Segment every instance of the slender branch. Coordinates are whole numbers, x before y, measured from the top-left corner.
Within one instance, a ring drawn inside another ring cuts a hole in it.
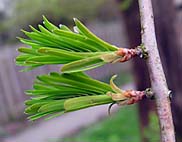
[[[157,47],[154,24],[154,19],[151,0],[138,0],[139,2],[140,13],[141,19],[141,26],[142,32],[141,30],[142,37],[142,41],[148,52],[149,57],[147,61],[151,82],[152,88],[155,94],[156,101],[157,107],[157,111],[159,119],[160,126],[161,132],[161,141],[164,142],[175,142],[174,128],[173,123],[171,111],[170,102],[168,92],[169,91],[167,85],[165,77],[160,58],[159,53]]]

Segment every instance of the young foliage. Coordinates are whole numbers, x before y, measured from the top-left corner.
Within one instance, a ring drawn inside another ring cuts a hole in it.
[[[53,72],[48,75],[42,75],[38,76],[33,86],[34,90],[27,90],[26,93],[32,97],[31,99],[26,101],[25,103],[27,106],[25,113],[29,114],[30,115],[29,119],[34,120],[43,116],[56,113],[60,114],[88,107],[98,105],[109,103],[112,103],[113,101],[110,96],[106,95],[107,91],[112,91],[112,88],[107,84],[93,79],[86,75],[82,73],[63,74],[55,73],[57,72]]]
[[[51,118],[64,113],[81,109],[93,106],[111,103],[109,110],[114,103],[121,105],[128,105],[140,101],[145,94],[145,91],[121,90],[113,82],[116,76],[113,76],[110,81],[110,85],[93,79],[82,72],[83,71],[95,68],[103,65],[107,63],[124,62],[135,56],[143,53],[143,48],[129,49],[119,48],[108,43],[99,38],[90,31],[78,20],[74,18],[75,25],[74,32],[64,25],[57,27],[51,23],[44,17],[43,25],[38,25],[39,30],[38,30],[31,26],[32,32],[29,32],[22,30],[29,39],[19,38],[21,42],[30,46],[29,48],[25,47],[21,47],[17,50],[22,53],[16,58],[17,65],[26,66],[24,72],[40,66],[51,64],[64,64],[61,70],[63,74],[53,72],[48,75],[42,75],[38,76],[33,86],[34,90],[27,90],[26,93],[33,97],[25,102],[27,108],[24,112],[30,115],[29,119],[33,120],[52,114]]]
[[[112,103],[118,103],[119,105],[123,105],[131,103],[132,98],[131,93],[131,91],[125,91],[120,89],[114,84],[113,79],[117,76],[111,77],[110,85],[96,80],[91,78],[85,74],[81,72],[60,74],[55,72],[53,72],[48,75],[41,75],[37,77],[33,86],[33,90],[27,90],[26,93],[32,97],[31,99],[26,101],[25,103],[27,107],[25,113],[31,115],[28,119],[34,120],[44,116],[52,114],[51,118],[55,116],[63,114],[67,112],[75,111],[81,109],[93,106]]]
[[[61,70],[63,73],[67,73],[83,71],[95,68],[103,65],[107,63],[113,63],[119,61],[123,62],[129,59],[137,54],[134,48],[131,53],[127,51],[131,51],[128,49],[119,48],[106,42],[99,38],[86,28],[79,20],[74,18],[75,26],[72,32],[66,25],[61,25],[57,27],[51,23],[43,16],[43,25],[38,25],[39,30],[35,29],[34,27],[30,26],[32,32],[28,32],[23,30],[21,31],[30,39],[19,38],[20,41],[25,44],[30,46],[30,48],[25,47],[21,47],[17,50],[22,53],[16,58],[17,65],[24,66],[28,67],[23,71],[27,71],[40,66],[51,64],[64,64]],[[125,58],[126,54],[131,54]]]

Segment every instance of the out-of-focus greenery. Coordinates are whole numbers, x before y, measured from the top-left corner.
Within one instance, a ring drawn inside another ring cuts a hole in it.
[[[132,4],[133,0],[122,0],[120,4],[120,9],[123,11],[128,10]]]
[[[69,21],[74,17],[76,17],[80,19],[92,18],[96,15],[98,10],[101,5],[106,0],[92,0],[91,5],[89,0],[40,0],[16,0],[16,1],[12,15],[5,25],[9,26],[13,26],[11,25],[23,27],[26,25],[35,24],[33,23],[37,24],[42,15],[46,15],[49,19],[56,21],[54,22],[58,22],[61,20],[70,22]],[[57,19],[57,21],[54,20]]]
[[[132,72],[119,71],[121,72],[116,74],[119,76],[115,79],[115,83],[119,86],[124,85],[133,81],[133,77],[131,73]],[[111,78],[113,75],[112,75],[105,77],[99,80],[106,83],[109,83]]]
[[[156,142],[160,141],[160,131],[159,124],[157,116],[155,112],[151,112],[149,118],[149,126],[145,129],[144,133],[145,132],[144,134],[145,136],[148,140],[148,142]]]
[[[135,105],[133,106],[128,106],[119,110],[116,114],[109,118],[108,118],[101,122],[99,122],[85,129],[80,133],[72,137],[66,138],[65,137],[64,142],[83,142],[81,141],[88,142],[135,142],[139,142],[141,141],[139,125],[138,113],[137,106]],[[160,133],[157,116],[155,112],[151,112],[149,118],[149,126],[144,130],[144,134],[146,138],[147,138],[149,142],[156,142],[160,141]]]
[[[139,122],[136,105],[132,105],[134,106],[127,106],[123,108],[120,109],[117,113],[110,117],[109,117],[101,122],[99,122],[95,124],[90,127],[85,129],[80,133],[75,136],[67,138],[66,138],[62,141],[67,142],[112,142],[139,142],[141,141],[139,127],[138,121]]]

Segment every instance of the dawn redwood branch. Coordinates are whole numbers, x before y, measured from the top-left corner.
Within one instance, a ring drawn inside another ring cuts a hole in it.
[[[154,18],[153,13],[151,0],[137,0],[139,1],[139,5],[141,21],[141,26],[142,42],[147,50],[148,52],[149,58],[147,59],[147,63],[149,71],[151,82],[152,88],[155,94],[156,101],[157,107],[157,111],[160,125],[161,135],[161,141],[164,142],[175,142],[175,138],[173,121],[172,118],[170,102],[169,97],[169,91],[167,85],[166,80],[162,66],[157,46],[155,31],[154,22]]]

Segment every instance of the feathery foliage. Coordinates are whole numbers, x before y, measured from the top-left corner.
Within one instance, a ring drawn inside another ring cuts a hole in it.
[[[107,63],[117,61],[121,56],[117,55],[116,52],[119,49],[115,46],[111,45],[99,38],[86,28],[79,20],[74,18],[75,23],[74,32],[70,30],[67,26],[61,25],[57,27],[51,23],[43,16],[44,22],[43,20],[43,25],[38,25],[39,30],[38,30],[31,26],[32,32],[28,32],[23,30],[21,31],[30,39],[19,38],[21,42],[32,47],[29,48],[25,47],[21,47],[17,50],[22,53],[16,58],[17,65],[24,66],[28,67],[23,71],[27,71],[40,66],[51,64],[66,64],[62,68],[62,72],[66,73],[83,71],[95,68],[103,65]]]
[[[38,25],[39,30],[38,30],[31,26],[32,32],[29,32],[22,30],[29,39],[19,38],[21,42],[30,46],[31,47],[21,47],[17,50],[22,53],[16,58],[17,65],[26,66],[24,72],[40,66],[51,64],[64,64],[61,70],[63,73],[61,74],[53,72],[48,75],[42,75],[38,76],[33,86],[34,90],[27,90],[26,93],[33,97],[25,102],[27,107],[25,113],[30,115],[29,119],[34,120],[48,115],[52,115],[51,118],[64,113],[81,109],[93,106],[111,103],[109,110],[113,103],[117,103],[120,105],[131,104],[136,102],[141,99],[144,94],[143,92],[135,91],[123,91],[116,86],[113,81],[117,76],[113,76],[110,81],[110,85],[93,79],[82,72],[83,71],[95,68],[103,65],[107,63],[111,63],[119,61],[123,62],[128,60],[132,57],[139,54],[138,50],[119,48],[108,43],[99,38],[90,31],[78,20],[74,18],[75,25],[74,32],[64,25],[57,27],[51,23],[43,16],[43,25]]]
[[[25,103],[27,107],[25,111],[25,113],[29,114],[30,115],[29,119],[34,120],[39,118],[50,114],[54,114],[56,116],[64,113],[81,109],[93,106],[105,104],[112,103],[114,102],[111,97],[106,93],[111,92],[115,92],[110,85],[93,79],[88,76],[82,72],[65,74],[61,74],[54,72],[53,72],[48,75],[42,75],[38,76],[33,86],[33,90],[27,90],[26,93],[32,97],[31,99],[26,101]]]
[[[116,103],[124,105],[124,103],[128,101],[130,97],[126,95],[126,91],[120,89],[115,85],[113,81],[117,76],[113,76],[110,81],[110,85],[105,83],[91,78],[85,74],[81,72],[73,73],[68,73],[60,74],[52,71],[49,75],[42,75],[38,76],[34,83],[32,90],[26,90],[26,94],[32,97],[30,100],[25,101],[26,106],[25,113],[30,115],[29,118],[31,120],[35,120],[44,116],[51,115],[51,116],[47,118],[53,118],[53,117],[61,115],[65,113],[82,109],[89,107],[106,104],[111,104],[108,111],[110,111],[112,105]]]

